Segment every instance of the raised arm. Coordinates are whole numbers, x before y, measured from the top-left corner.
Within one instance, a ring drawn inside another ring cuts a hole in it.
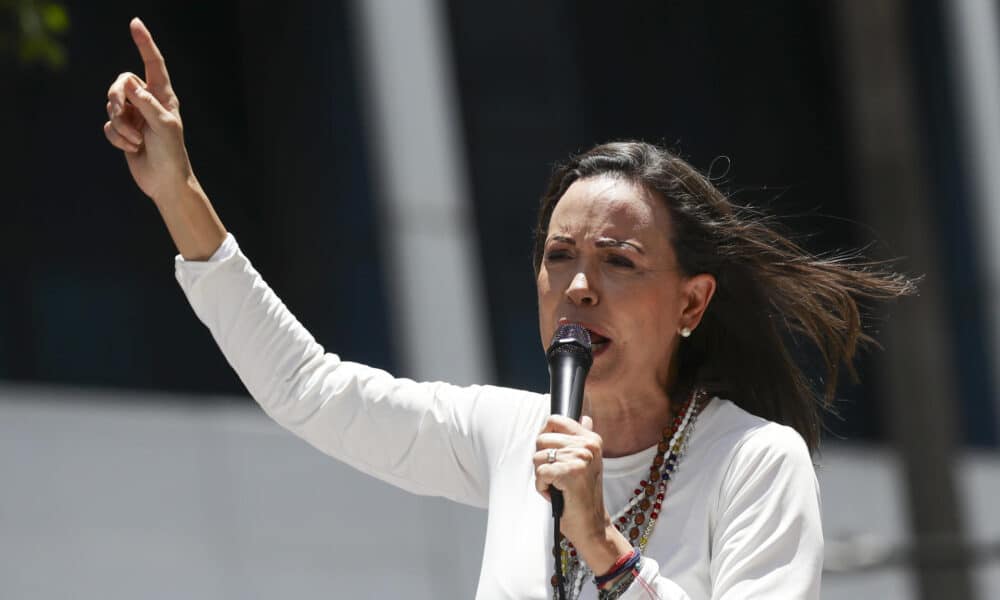
[[[132,19],[131,34],[145,65],[145,79],[128,72],[119,75],[108,91],[108,120],[104,127],[109,142],[124,152],[128,167],[139,188],[156,204],[183,260],[176,260],[176,275],[197,316],[207,326],[225,356],[256,401],[275,420],[321,450],[369,474],[415,493],[439,495],[477,506],[486,506],[492,469],[504,457],[513,432],[534,430],[539,407],[548,406],[544,398],[535,394],[482,386],[463,388],[442,383],[417,383],[360,364],[346,362],[323,348],[285,306],[239,249],[234,236],[229,236],[194,175],[185,147],[178,99],[172,88],[162,55],[140,19]],[[209,261],[224,242],[224,251]]]
[[[131,175],[141,190],[154,201],[180,254],[187,260],[204,260],[211,256],[225,238],[226,230],[193,172],[184,142],[183,128],[178,99],[172,88],[164,59],[147,28],[137,17],[130,22],[131,35],[144,63],[145,79],[130,72],[121,73],[109,87],[107,109],[109,119],[104,125],[104,132],[110,143],[124,152]]]

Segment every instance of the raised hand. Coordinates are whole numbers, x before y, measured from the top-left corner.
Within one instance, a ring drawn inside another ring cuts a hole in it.
[[[178,98],[173,91],[163,57],[143,23],[136,17],[130,24],[131,34],[145,65],[145,80],[130,72],[120,74],[109,89],[107,108],[109,119],[104,125],[105,134],[112,145],[124,151],[128,166],[133,178],[143,192],[153,200],[179,252],[186,260],[204,260],[211,256],[226,237],[226,230],[193,173],[184,143]]]
[[[107,110],[109,119],[104,125],[104,132],[110,143],[124,152],[131,175],[142,191],[155,201],[178,195],[184,186],[191,186],[193,174],[184,143],[182,122],[179,109],[179,101],[172,88],[164,60],[151,35],[140,19],[134,18],[130,23],[131,35],[144,63],[145,80],[130,72],[121,73],[108,90]]]

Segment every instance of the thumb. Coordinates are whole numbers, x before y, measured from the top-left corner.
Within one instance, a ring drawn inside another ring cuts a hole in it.
[[[126,97],[136,108],[153,131],[158,133],[162,132],[173,115],[163,107],[161,103],[135,79],[129,79],[125,84]]]
[[[593,431],[593,422],[590,416],[585,415],[581,419],[580,423],[583,428],[589,431]]]

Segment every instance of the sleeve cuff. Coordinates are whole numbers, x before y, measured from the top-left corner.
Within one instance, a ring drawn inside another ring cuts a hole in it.
[[[644,556],[639,563],[639,573],[636,579],[619,598],[619,600],[645,600],[649,598],[651,591],[663,600],[689,600],[687,593],[671,580],[660,576],[658,563],[653,559]]]
[[[227,232],[226,237],[211,257],[203,261],[186,260],[179,253],[175,257],[175,276],[185,290],[189,290],[201,276],[213,270],[221,264],[239,253],[240,249],[238,244],[232,233]]]
[[[238,249],[238,245],[232,233],[227,232],[223,241],[211,257],[204,261],[192,261],[184,259],[180,254],[176,255],[175,261],[179,263],[196,263],[203,262],[207,263],[216,262],[220,262],[234,255]]]

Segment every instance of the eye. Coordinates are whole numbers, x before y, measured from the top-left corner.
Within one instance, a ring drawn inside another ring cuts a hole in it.
[[[629,259],[623,256],[615,254],[610,254],[607,259],[608,263],[613,265],[625,268],[634,268],[634,263]]]
[[[554,250],[547,252],[544,259],[548,262],[553,262],[563,260],[569,258],[569,253],[565,250]]]

